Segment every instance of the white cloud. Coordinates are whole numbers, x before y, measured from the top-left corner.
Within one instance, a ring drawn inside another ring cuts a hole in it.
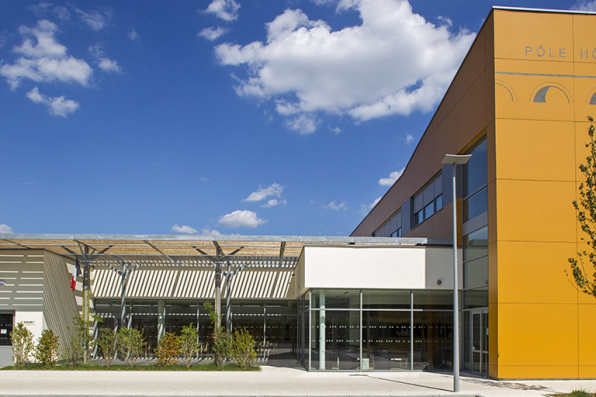
[[[238,95],[275,100],[278,114],[286,115],[322,111],[349,115],[360,121],[395,114],[407,115],[414,111],[430,111],[439,102],[476,34],[463,31],[458,34],[451,34],[447,26],[436,26],[414,12],[408,1],[382,0],[350,0],[339,3],[338,9],[353,8],[359,12],[362,21],[361,25],[348,27],[335,31],[323,20],[310,20],[302,10],[287,10],[267,25],[267,41],[256,41],[244,46],[226,43],[216,47],[216,56],[222,65],[242,66],[247,73],[236,88]],[[311,125],[303,131],[313,131]]]
[[[437,19],[441,24],[446,26],[451,27],[453,24],[452,20],[449,18],[445,16],[438,16]]]
[[[40,93],[38,87],[35,87],[25,95],[35,103],[40,103],[45,105],[48,109],[48,113],[58,116],[65,117],[69,114],[75,112],[79,107],[79,103],[73,100],[66,99],[64,96],[54,97],[49,97]]]
[[[105,72],[112,73],[123,73],[120,67],[115,60],[112,60],[106,57],[106,55],[99,44],[95,44],[95,45],[88,48],[89,51],[97,60],[99,68]]]
[[[53,6],[52,5],[52,4],[48,2],[39,2],[41,3],[30,5],[26,8],[37,15],[39,15],[44,13]]]
[[[104,58],[100,60],[99,65],[100,69],[101,69],[106,72],[112,72],[121,73],[122,71],[121,69],[115,60],[111,60],[107,58]]]
[[[362,204],[361,203],[359,212],[363,215],[367,215],[374,206],[380,201],[382,197],[378,197],[378,198],[374,200],[371,204],[367,205],[366,204]]]
[[[221,27],[209,27],[202,29],[198,34],[198,35],[203,37],[210,41],[213,41],[217,39],[223,35],[228,32],[228,29]]]
[[[214,229],[206,228],[201,229],[201,235],[217,236],[222,235],[220,232]]]
[[[199,232],[194,228],[191,227],[187,225],[180,225],[176,224],[170,229],[173,231],[177,233],[188,234],[195,234]]]
[[[273,207],[279,205],[287,206],[287,200],[283,199],[285,200],[270,199],[264,204],[260,206],[266,208]]]
[[[113,12],[111,8],[106,8],[102,11],[93,10],[89,12],[86,12],[80,9],[76,8],[75,10],[79,15],[80,19],[90,28],[96,32],[101,30],[107,26],[113,16]]]
[[[409,133],[407,133],[405,139],[406,144],[409,145],[415,140],[414,136]]]
[[[136,31],[137,30],[131,29],[127,34],[128,38],[132,41],[134,42],[136,41],[140,41],[140,37]]]
[[[59,19],[64,20],[70,20],[70,13],[66,7],[60,6],[55,6],[51,3],[47,2],[40,2],[40,3],[33,5],[28,6],[27,9],[31,11],[38,16],[46,15],[51,10],[52,13],[56,15]]]
[[[342,132],[341,128],[337,127],[338,126],[333,127],[329,126],[329,130],[335,133],[336,135]]]
[[[246,227],[249,228],[255,228],[267,222],[266,220],[259,218],[255,212],[247,210],[236,210],[231,213],[223,215],[219,218],[218,223],[224,226],[232,228]]]
[[[70,13],[67,8],[60,6],[55,6],[53,9],[54,14],[56,14],[59,19],[64,20],[70,20]]]
[[[302,114],[298,117],[287,121],[286,124],[289,129],[299,133],[299,134],[304,135],[311,134],[315,132],[317,128],[318,122],[316,118],[311,115]]]
[[[4,64],[0,69],[0,75],[4,76],[12,89],[16,89],[22,79],[30,79],[36,82],[49,82],[58,81],[68,83],[76,83],[87,86],[92,76],[93,70],[85,61],[68,55],[66,47],[56,41],[54,36],[58,29],[57,25],[47,20],[41,20],[35,27],[31,28],[23,26],[19,28],[19,32],[24,38],[20,46],[15,47],[13,51],[21,56],[12,64]]]
[[[200,180],[203,181],[209,181],[210,179],[206,177],[201,177]]]
[[[251,202],[255,202],[260,201],[270,196],[277,196],[279,199],[284,189],[284,186],[282,186],[277,183],[274,183],[268,187],[264,188],[259,188],[257,191],[253,192],[245,199],[243,201]]]
[[[583,0],[585,1],[580,1],[578,2],[574,5],[569,8],[573,10],[586,11],[596,11],[596,0],[589,1]]]
[[[0,234],[12,234],[13,232],[12,228],[9,226],[5,224],[0,224]]]
[[[403,168],[400,170],[391,172],[388,178],[382,178],[378,180],[379,185],[384,186],[392,186],[399,178],[402,175],[405,168]]]
[[[347,206],[346,206],[345,202],[337,203],[335,201],[331,201],[329,204],[325,205],[324,206],[325,209],[329,209],[337,211],[343,211],[347,210]]]
[[[213,0],[209,5],[205,12],[214,14],[219,18],[229,22],[237,19],[239,15],[240,4],[233,0]]]

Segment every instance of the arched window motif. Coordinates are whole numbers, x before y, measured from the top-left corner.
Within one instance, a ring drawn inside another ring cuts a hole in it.
[[[502,80],[495,80],[495,85],[496,91],[500,90],[503,94],[510,98],[513,103],[517,100],[517,96],[514,90],[509,84]],[[505,92],[502,91],[503,90],[505,90]]]
[[[567,89],[563,86],[559,84],[555,83],[546,83],[539,87],[541,88],[536,89],[532,95],[532,101],[535,103],[547,103],[547,95],[549,92],[554,93],[559,93],[559,95],[555,95],[554,98],[558,97],[560,101],[566,102],[568,104],[572,104],[572,99],[571,95]],[[553,97],[552,94],[548,97]]]

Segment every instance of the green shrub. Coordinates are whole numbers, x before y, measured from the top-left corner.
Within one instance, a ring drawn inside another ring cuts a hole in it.
[[[160,339],[158,347],[154,350],[158,361],[158,365],[163,366],[168,366],[177,363],[180,352],[180,342],[179,337],[172,333],[166,332],[162,338]]]
[[[191,324],[182,328],[182,332],[179,338],[180,342],[180,351],[183,356],[183,361],[187,368],[191,367],[192,360],[195,355],[199,349],[198,337],[197,328]]]
[[[118,351],[123,359],[129,366],[133,367],[137,358],[139,357],[145,345],[144,335],[142,330],[131,328],[120,328],[116,336],[116,340]]]
[[[59,347],[59,339],[58,335],[55,335],[53,331],[48,329],[42,331],[40,338],[38,339],[34,354],[34,356],[37,360],[40,363],[44,366],[53,366],[57,363]]]
[[[115,352],[115,346],[116,338],[114,330],[110,328],[100,328],[99,331],[97,341],[98,350],[103,357],[105,362],[106,367],[110,368]]]
[[[254,340],[252,336],[244,327],[239,331],[235,330],[230,349],[230,357],[235,364],[242,368],[249,368],[255,360],[257,355],[254,349]]]
[[[34,348],[33,333],[27,328],[26,328],[22,322],[19,322],[10,334],[12,346],[13,354],[13,359],[17,367],[22,366],[27,363],[30,355]]]

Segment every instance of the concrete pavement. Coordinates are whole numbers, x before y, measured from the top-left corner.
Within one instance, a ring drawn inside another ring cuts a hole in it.
[[[171,372],[149,371],[0,371],[0,396],[107,396],[111,397],[172,396],[483,396],[487,397],[514,396],[545,396],[558,392],[567,392],[580,389],[592,392],[596,390],[596,380],[578,381],[495,381],[462,375],[459,393],[452,393],[452,379],[451,375],[425,372],[332,373],[307,372],[302,369],[263,366],[261,372]]]

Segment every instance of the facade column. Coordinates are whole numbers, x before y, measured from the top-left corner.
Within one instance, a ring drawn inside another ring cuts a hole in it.
[[[325,370],[326,368],[325,362],[326,360],[325,354],[326,350],[325,325],[325,292],[320,290],[319,297],[319,351],[319,370]]]
[[[166,311],[165,300],[161,299],[162,300],[158,300],[158,330],[157,328],[158,333],[157,338],[158,336],[158,342],[165,334],[165,319]]]

